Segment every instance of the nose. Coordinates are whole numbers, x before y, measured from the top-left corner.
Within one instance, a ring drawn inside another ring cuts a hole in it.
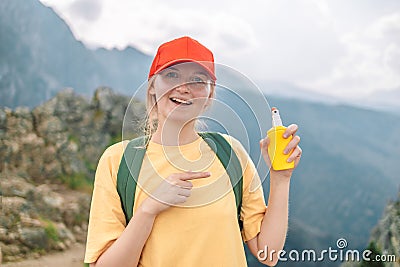
[[[180,85],[176,87],[175,86],[175,90],[181,93],[189,93],[190,91],[189,84],[187,83],[185,83]]]

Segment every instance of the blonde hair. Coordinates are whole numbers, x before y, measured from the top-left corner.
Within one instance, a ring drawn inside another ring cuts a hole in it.
[[[146,94],[146,110],[145,131],[145,135],[150,136],[154,133],[157,128],[158,122],[158,108],[155,94],[150,94],[150,89],[154,86],[154,82],[157,75],[154,75],[149,79]]]
[[[150,137],[149,139],[150,139],[152,134],[156,131],[158,124],[158,108],[157,104],[156,95],[150,93],[152,87],[154,87],[154,83],[156,78],[158,74],[154,74],[148,81],[148,84],[146,94],[146,117],[144,131],[145,129],[145,135]],[[211,99],[215,97],[215,83],[214,81],[210,84],[210,88],[209,99]],[[199,125],[201,129],[202,128],[206,127],[205,123],[198,120],[196,120],[197,125]]]

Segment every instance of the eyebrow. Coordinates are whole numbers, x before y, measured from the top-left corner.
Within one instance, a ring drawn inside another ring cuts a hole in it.
[[[194,72],[194,74],[197,74],[202,75],[208,77],[207,73],[201,71],[199,72]]]

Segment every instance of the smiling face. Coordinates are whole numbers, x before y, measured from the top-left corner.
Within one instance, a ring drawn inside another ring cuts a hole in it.
[[[209,103],[213,94],[214,86],[207,72],[198,64],[190,62],[186,63],[177,64],[165,69],[158,74],[156,76],[149,90],[150,97],[155,97],[157,108],[157,118],[159,123],[163,123],[169,120],[183,125],[193,120],[198,117]]]

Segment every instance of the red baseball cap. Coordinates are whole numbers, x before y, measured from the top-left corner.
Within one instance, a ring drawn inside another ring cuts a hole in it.
[[[167,68],[178,63],[189,62],[194,62],[202,66],[209,74],[214,81],[216,80],[215,72],[214,59],[212,52],[207,48],[201,44],[197,41],[187,36],[185,36],[165,43],[160,46],[150,68],[148,79],[149,79],[154,75]]]

